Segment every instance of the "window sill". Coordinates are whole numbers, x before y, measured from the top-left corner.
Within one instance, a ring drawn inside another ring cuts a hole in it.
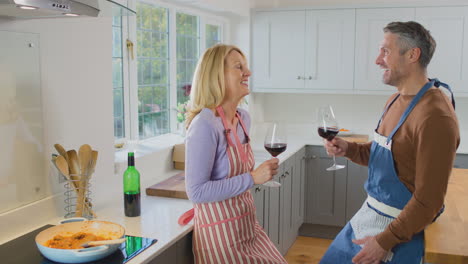
[[[172,133],[168,133],[157,137],[145,140],[134,142],[129,142],[125,143],[124,147],[120,149],[116,149],[115,154],[115,163],[122,163],[127,161],[127,152],[131,151],[135,152],[135,158],[137,159],[148,155],[157,153],[172,147],[177,144],[183,143],[185,141],[185,137],[183,137],[179,134]]]

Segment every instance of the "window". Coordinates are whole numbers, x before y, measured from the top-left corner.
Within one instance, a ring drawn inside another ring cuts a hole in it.
[[[138,99],[138,116],[139,138],[143,139],[156,136],[170,132],[170,107],[169,64],[169,39],[168,10],[164,8],[157,7],[143,3],[138,3],[137,8],[137,35]]]
[[[188,100],[193,76],[200,54],[206,48],[222,41],[222,19],[186,9],[179,9],[178,5],[164,4],[155,4],[153,0],[142,0],[132,4],[138,15],[131,17],[115,17],[112,24],[113,30],[113,85],[114,107],[114,136],[117,141],[145,139],[176,131],[176,108],[178,103],[184,103]],[[134,58],[128,58],[133,52]],[[134,52],[131,45],[135,47]]]
[[[221,42],[221,26],[218,25],[206,24],[206,30],[205,28],[206,36],[206,48],[209,48],[215,45],[216,44]]]
[[[181,13],[177,13],[176,18],[176,32],[177,36],[176,40],[177,52],[177,103],[184,103],[188,100],[193,76],[199,56],[199,33],[199,21],[198,17]]]
[[[120,16],[118,18],[117,16],[113,18],[112,28],[113,32],[112,65],[113,63],[113,101],[114,131],[114,135],[115,139],[120,139],[125,137],[125,126],[124,103],[124,98],[123,75],[123,55],[122,48],[123,44],[122,39],[122,20]]]

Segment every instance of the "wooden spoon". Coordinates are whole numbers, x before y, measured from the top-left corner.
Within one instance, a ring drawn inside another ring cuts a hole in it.
[[[55,149],[57,150],[59,154],[63,156],[68,163],[68,156],[66,151],[63,147],[63,146],[57,143],[58,144],[54,144]]]
[[[71,150],[67,151],[69,167],[69,171],[72,179],[77,180],[78,176],[80,173],[80,168],[78,155],[76,151],[74,150]]]
[[[87,177],[88,173],[89,165],[92,158],[92,151],[91,147],[87,144],[83,144],[79,149],[78,153],[79,161],[81,172],[82,175],[86,175]]]
[[[80,168],[80,174],[81,178],[80,179],[79,190],[77,200],[77,212],[76,216],[81,217],[83,216],[85,200],[85,193],[87,189],[87,186],[89,174],[89,166],[92,156],[92,148],[87,144],[83,144],[79,149],[78,153]]]
[[[60,155],[56,157],[55,162],[56,166],[59,170],[61,174],[65,176],[68,179],[66,180],[70,180],[69,171],[69,167],[67,162],[65,158],[61,155]]]
[[[112,244],[120,244],[126,241],[126,238],[119,238],[121,239],[108,240],[92,241],[83,244],[80,246],[87,248],[85,247],[96,246]]]
[[[93,172],[94,174],[94,172],[96,165],[98,157],[98,151],[93,150],[92,152],[90,164],[89,168],[90,174],[90,176]]]

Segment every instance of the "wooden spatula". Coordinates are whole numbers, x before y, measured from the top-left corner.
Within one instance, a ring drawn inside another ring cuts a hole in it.
[[[126,238],[119,238],[121,239],[108,240],[92,241],[83,244],[80,246],[87,248],[85,247],[96,246],[104,245],[115,244],[120,244],[126,241]]]
[[[87,189],[88,178],[89,174],[89,166],[91,159],[92,155],[92,151],[91,147],[87,144],[85,144],[80,147],[78,153],[80,168],[80,175],[81,175],[77,200],[77,212],[76,216],[80,217],[83,216],[85,199],[85,193]]]

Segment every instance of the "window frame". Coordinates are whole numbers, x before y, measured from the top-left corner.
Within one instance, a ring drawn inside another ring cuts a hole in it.
[[[124,16],[122,19],[122,30],[123,82],[123,94],[125,133],[125,137],[114,140],[116,144],[132,141],[145,141],[154,139],[165,134],[153,137],[142,139],[139,138],[138,123],[138,71],[137,66],[138,62],[136,53],[137,49],[137,23],[136,16]],[[169,58],[169,98],[170,109],[175,109],[177,105],[177,68],[176,39],[177,35],[176,26],[176,17],[177,13],[182,13],[190,15],[197,16],[199,20],[199,31],[200,35],[199,52],[199,58],[206,48],[206,36],[205,34],[206,24],[219,25],[221,33],[221,42],[228,42],[229,38],[227,33],[230,21],[226,18],[212,13],[199,10],[194,8],[167,3],[155,0],[138,0],[136,1],[129,1],[128,5],[131,9],[136,10],[137,2],[141,2],[159,7],[168,9],[169,37],[168,36]],[[170,111],[170,134],[177,131],[176,111]],[[134,59],[131,59],[126,43],[127,39],[133,42],[133,47]]]

